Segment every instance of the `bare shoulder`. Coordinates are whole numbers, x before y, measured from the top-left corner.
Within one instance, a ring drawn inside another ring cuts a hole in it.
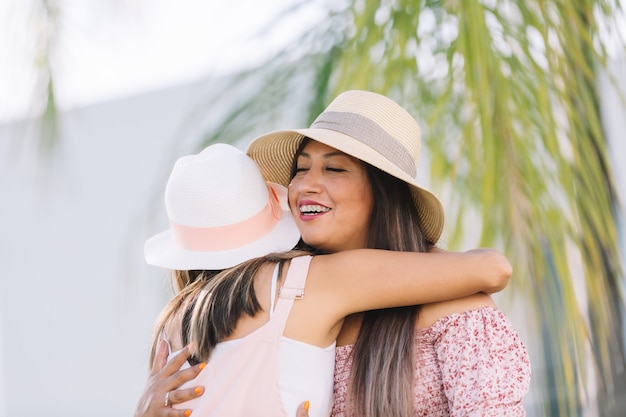
[[[497,307],[491,296],[485,293],[478,293],[470,296],[442,302],[427,304],[423,305],[417,323],[417,328],[423,328],[431,326],[440,318],[453,314],[462,313],[466,311],[474,310],[486,307]]]

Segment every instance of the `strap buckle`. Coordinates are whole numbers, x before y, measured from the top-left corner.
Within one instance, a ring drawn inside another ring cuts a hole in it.
[[[284,287],[284,286],[279,289],[279,297],[283,298],[292,299],[303,299],[304,297],[304,288]]]

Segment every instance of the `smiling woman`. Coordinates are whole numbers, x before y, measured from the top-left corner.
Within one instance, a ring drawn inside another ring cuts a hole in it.
[[[373,201],[372,189],[364,162],[319,142],[304,140],[301,146],[302,150],[298,155],[295,166],[295,173],[289,185],[289,202],[303,239],[309,245],[326,252],[366,247],[369,225],[372,217]]]
[[[415,181],[421,142],[420,128],[411,115],[387,97],[367,91],[348,91],[339,95],[313,123],[310,128],[279,131],[263,135],[251,142],[248,152],[259,164],[266,178],[287,184],[291,167],[290,204],[302,233],[303,242],[320,250],[335,252],[357,247],[378,248],[406,252],[426,252],[434,250],[443,228],[443,210],[438,198]],[[337,341],[333,416],[353,416],[423,415],[438,412],[444,415],[526,415],[522,401],[529,388],[530,368],[528,354],[516,331],[487,295],[481,295],[440,303],[374,311],[351,316],[344,324]],[[313,215],[313,221],[301,214],[299,205],[303,202],[328,206],[329,212]],[[349,179],[352,187],[339,187]],[[293,167],[286,161],[295,161]]]

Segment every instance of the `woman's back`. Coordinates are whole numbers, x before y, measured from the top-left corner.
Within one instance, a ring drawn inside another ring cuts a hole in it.
[[[216,345],[205,367],[196,379],[189,382],[185,386],[205,385],[205,394],[190,404],[185,404],[185,408],[192,407],[195,414],[205,416],[239,416],[250,415],[250,406],[254,407],[255,415],[272,417],[294,415],[298,404],[307,399],[315,405],[310,409],[311,416],[325,416],[329,415],[332,399],[332,380],[335,353],[333,344],[324,348],[284,337],[285,325],[289,317],[294,302],[301,298],[311,257],[306,256],[292,259],[283,285],[276,285],[278,268],[263,268],[255,279],[255,286],[260,291],[257,295],[264,311],[254,316],[241,316],[232,336]]]

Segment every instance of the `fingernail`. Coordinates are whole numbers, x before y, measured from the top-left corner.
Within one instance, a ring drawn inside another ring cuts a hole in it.
[[[199,386],[194,389],[194,393],[197,395],[201,395],[202,394],[204,390],[203,391],[203,387]]]
[[[308,412],[310,407],[310,403],[308,400],[304,402],[304,407],[307,412]]]
[[[192,411],[190,410],[185,410],[184,415],[187,417],[189,417],[191,415]]]
[[[206,367],[206,363],[202,362],[204,363],[200,363],[199,365],[199,369],[202,370]]]

